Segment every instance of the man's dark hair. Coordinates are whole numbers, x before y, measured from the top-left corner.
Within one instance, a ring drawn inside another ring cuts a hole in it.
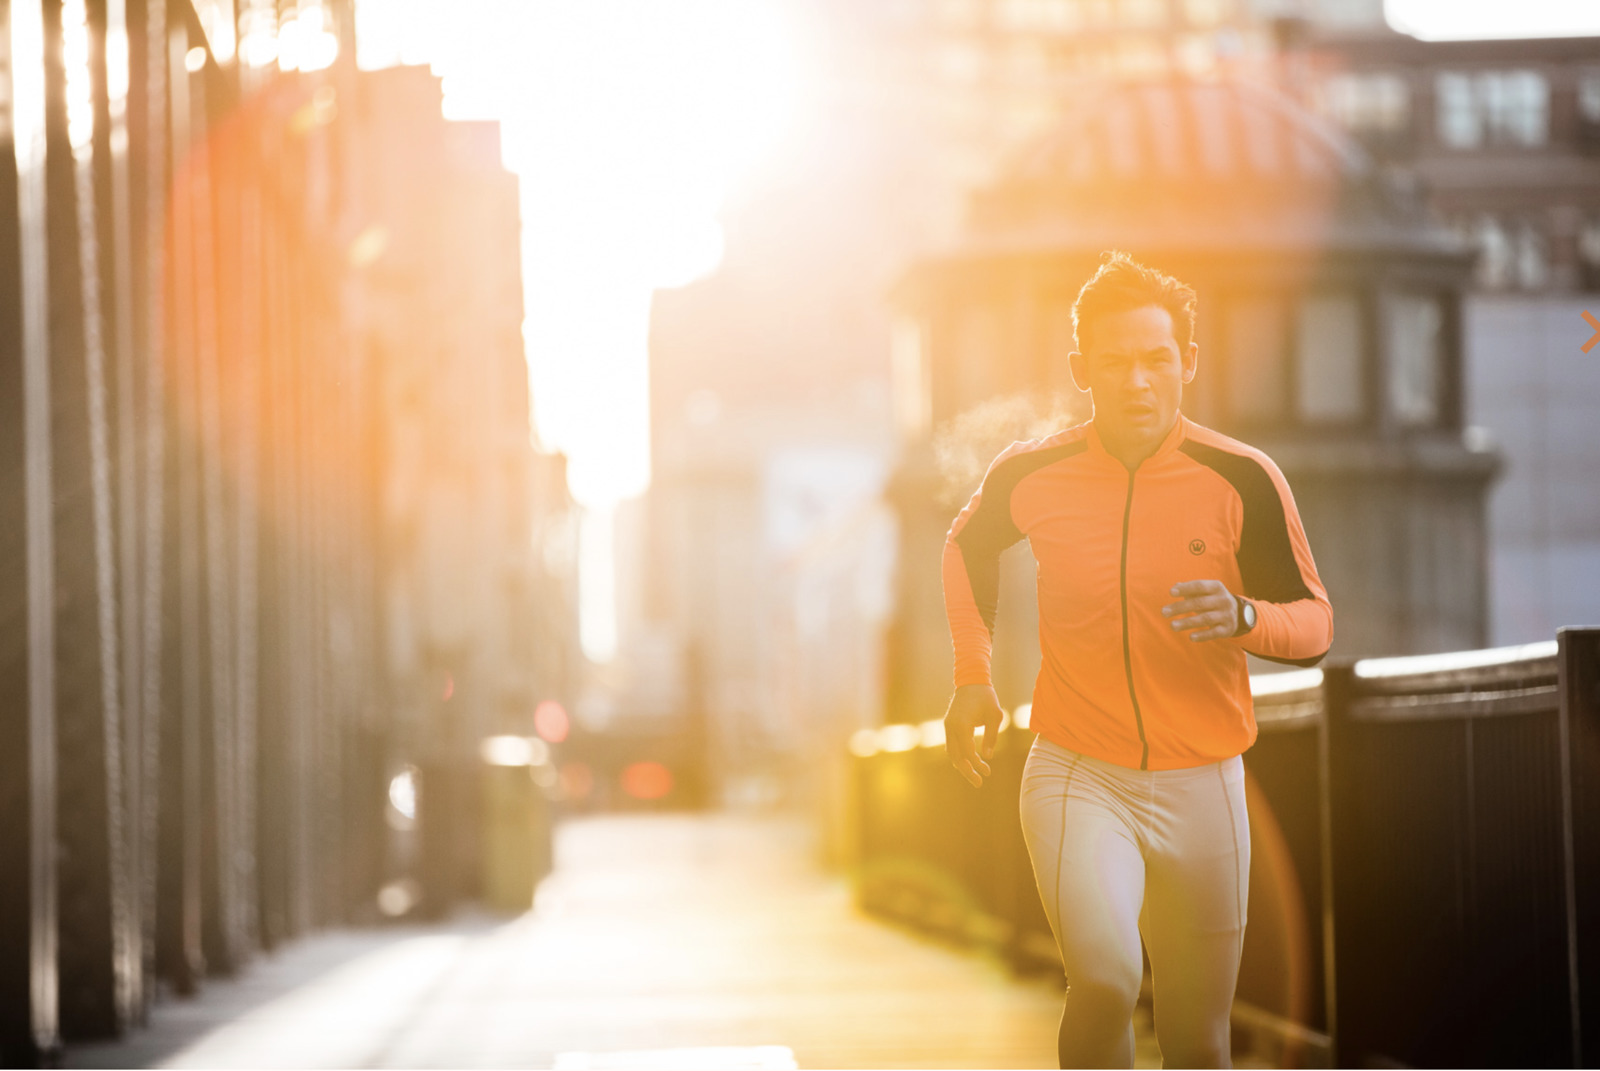
[[[1124,252],[1113,250],[1105,253],[1096,272],[1081,288],[1072,310],[1075,341],[1080,352],[1085,349],[1087,324],[1106,315],[1152,305],[1166,309],[1171,316],[1175,336],[1182,351],[1193,340],[1197,295],[1193,288],[1166,274],[1135,261]]]

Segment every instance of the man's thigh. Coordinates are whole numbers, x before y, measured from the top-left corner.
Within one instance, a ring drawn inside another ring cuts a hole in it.
[[[1234,994],[1248,906],[1249,832],[1244,800],[1242,765],[1234,760],[1213,771],[1216,776],[1197,779],[1167,801],[1155,825],[1160,834],[1147,856],[1146,899],[1140,922],[1151,962],[1159,1031],[1161,1018],[1175,1017],[1225,1021]]]
[[[1023,829],[1041,898],[1060,947],[1069,981],[1093,976],[1123,986],[1131,975],[1136,990],[1142,962],[1138,919],[1145,892],[1145,862],[1125,815],[1085,767],[1030,759],[1022,787],[1020,810]]]

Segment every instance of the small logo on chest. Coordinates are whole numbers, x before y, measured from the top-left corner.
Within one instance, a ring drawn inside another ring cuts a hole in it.
[[[1197,556],[1203,554],[1206,549],[1206,545],[1204,541],[1198,538],[1190,540],[1188,547],[1190,553]]]

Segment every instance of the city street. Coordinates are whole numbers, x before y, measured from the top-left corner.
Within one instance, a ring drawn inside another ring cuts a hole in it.
[[[1600,3],[1431,0],[695,0],[5,0],[0,303],[0,1067],[982,1068],[1127,1065],[1159,1067],[1154,1006],[1171,1063],[1187,1066],[1580,1067],[1600,1063],[1600,138]],[[992,745],[980,792],[963,753],[978,735]]]
[[[73,1047],[69,1066],[277,1067],[1052,1067],[1060,994],[1053,980],[1015,980],[998,961],[935,943],[857,913],[844,880],[816,869],[804,826],[790,821],[711,815],[587,818],[566,823],[559,831],[557,871],[540,889],[536,911],[511,921],[470,914],[444,926],[316,935],[250,967],[240,979],[208,984],[198,1000],[158,1004],[150,1027],[122,1045]],[[1143,1031],[1140,1064],[1158,1065]]]

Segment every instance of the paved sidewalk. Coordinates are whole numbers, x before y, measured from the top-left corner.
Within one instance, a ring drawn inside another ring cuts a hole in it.
[[[197,1000],[160,1005],[149,1028],[116,1045],[71,1048],[67,1066],[274,1067],[560,1067],[572,1069],[618,1066],[827,1067],[1053,1067],[1059,985],[1014,979],[996,962],[929,942],[855,912],[845,882],[815,869],[802,826],[784,821],[710,815],[587,818],[566,823],[558,835],[558,871],[542,886],[535,911],[511,921],[471,915],[439,927],[336,933],[307,939],[252,967],[237,981],[211,984]]]

